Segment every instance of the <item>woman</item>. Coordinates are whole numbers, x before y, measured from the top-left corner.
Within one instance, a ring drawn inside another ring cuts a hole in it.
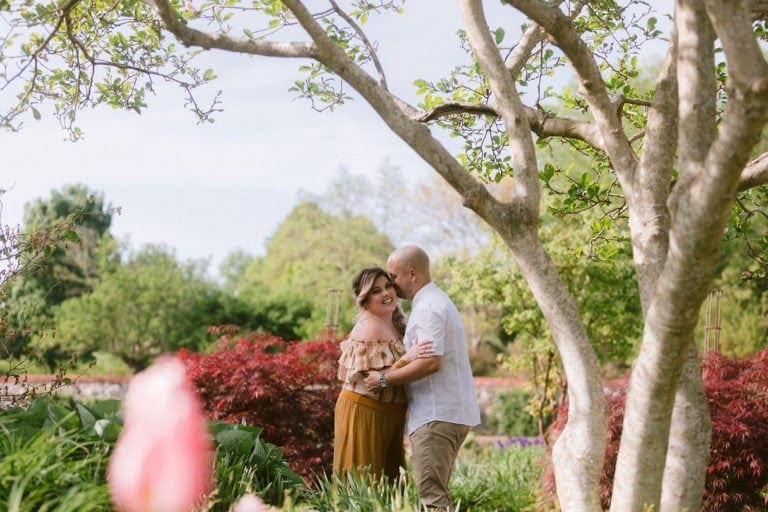
[[[431,355],[432,345],[428,342],[415,345],[405,354],[402,338],[405,330],[405,320],[388,273],[383,268],[373,267],[361,270],[353,279],[353,288],[359,312],[354,326],[347,339],[341,345],[338,375],[343,384],[335,409],[335,434],[333,472],[338,475],[341,471],[368,466],[372,475],[376,478],[383,474],[395,480],[399,474],[399,468],[405,466],[403,443],[403,434],[406,410],[406,397],[402,386],[390,386],[371,391],[366,390],[364,379],[369,370],[381,370],[392,366],[400,367],[417,358]]]

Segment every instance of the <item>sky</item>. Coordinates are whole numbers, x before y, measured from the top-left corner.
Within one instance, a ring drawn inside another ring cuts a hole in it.
[[[39,122],[28,116],[20,133],[0,132],[2,211],[1,224],[13,227],[22,223],[24,203],[51,196],[50,191],[72,183],[81,183],[105,196],[106,202],[121,210],[113,219],[111,231],[135,250],[148,243],[161,243],[173,249],[180,260],[209,259],[212,272],[235,248],[254,254],[264,253],[264,243],[295,206],[302,191],[321,193],[343,167],[355,174],[374,176],[384,161],[401,168],[409,183],[429,179],[434,172],[384,124],[360,98],[332,112],[318,113],[287,89],[302,75],[297,70],[302,61],[210,52],[204,56],[201,67],[213,67],[219,77],[212,87],[223,90],[223,110],[212,124],[197,124],[192,113],[184,109],[181,91],[166,87],[148,98],[149,107],[140,115],[103,106],[80,113],[78,125],[86,133],[83,140],[72,143],[53,117],[45,116]],[[392,92],[416,104],[414,78],[439,79],[463,56],[454,33],[461,25],[456,1],[434,0],[427,2],[408,2],[403,15],[388,14],[386,20],[369,22],[367,26],[379,44],[379,52]]]

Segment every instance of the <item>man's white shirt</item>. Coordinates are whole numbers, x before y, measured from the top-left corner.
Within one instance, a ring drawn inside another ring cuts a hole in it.
[[[411,314],[408,321],[404,339],[406,350],[417,340],[422,341],[431,340],[434,344],[434,353],[443,357],[439,371],[433,374],[406,385],[406,390],[408,397],[408,418],[407,431],[409,435],[419,427],[431,421],[442,421],[470,426],[474,426],[480,423],[480,413],[470,365],[463,326],[459,312],[448,296],[431,281],[419,290],[413,298]]]

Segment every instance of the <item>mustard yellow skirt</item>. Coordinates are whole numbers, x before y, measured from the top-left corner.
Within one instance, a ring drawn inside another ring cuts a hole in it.
[[[405,457],[403,443],[404,428],[407,406],[402,404],[384,402],[347,390],[342,390],[335,406],[335,430],[333,472],[337,474],[351,469],[369,467],[371,474],[377,478],[383,474],[394,480],[399,476],[399,468],[405,466]]]

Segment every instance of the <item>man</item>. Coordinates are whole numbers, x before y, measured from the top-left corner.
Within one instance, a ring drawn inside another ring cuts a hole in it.
[[[371,388],[385,388],[390,385],[405,384],[408,397],[408,412],[407,431],[411,444],[414,474],[422,502],[431,510],[451,510],[451,501],[448,488],[452,468],[459,450],[471,427],[480,423],[480,414],[469,361],[463,326],[458,310],[446,294],[431,282],[429,258],[423,250],[415,246],[404,246],[392,253],[386,264],[398,297],[412,301],[412,310],[404,337],[406,349],[421,341],[433,340],[435,356],[428,358],[419,358],[405,366],[382,372],[369,372],[365,382]]]

